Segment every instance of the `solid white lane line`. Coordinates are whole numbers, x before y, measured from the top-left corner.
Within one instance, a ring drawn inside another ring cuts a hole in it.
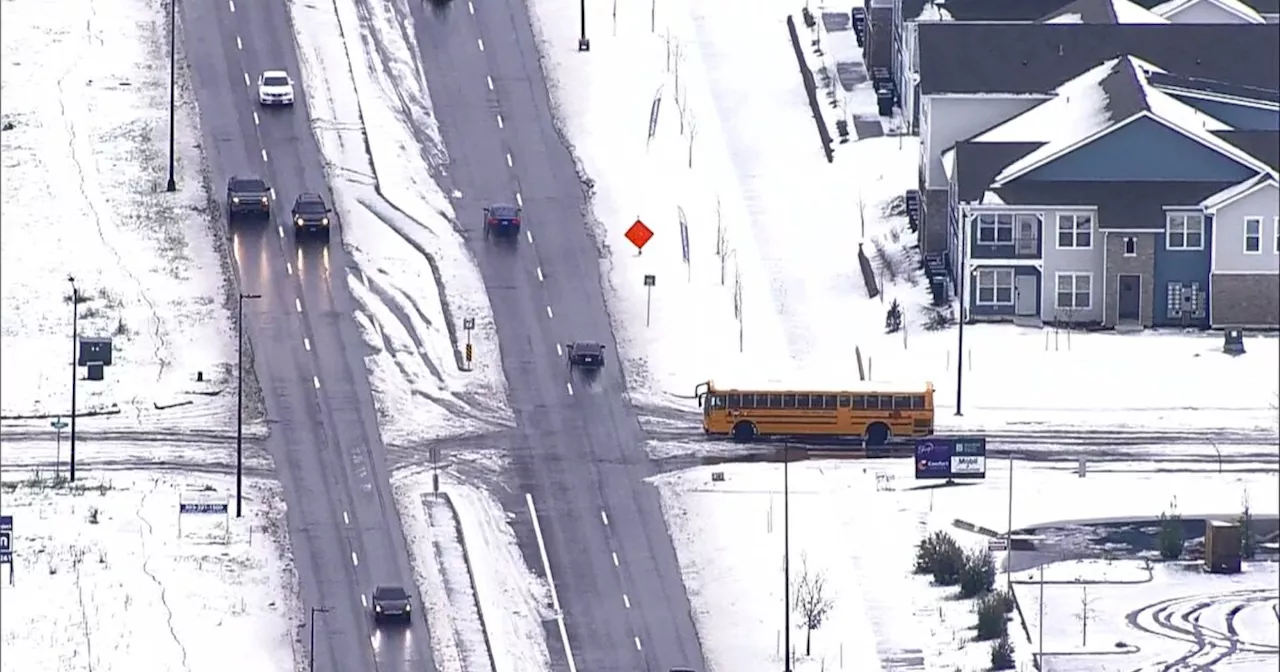
[[[608,517],[606,512],[602,510],[600,514],[602,519],[602,521],[606,526],[610,524],[609,523]]]
[[[635,647],[638,651],[642,649],[640,640],[638,636],[634,638]]]
[[[298,313],[302,312],[302,305],[300,301],[300,298],[295,298],[295,306]]]
[[[526,231],[526,237],[529,243],[534,243],[531,231]]]
[[[494,83],[491,77],[492,76],[486,76],[487,83],[489,91],[490,90],[494,90]]]
[[[516,199],[518,206],[522,207],[523,205],[523,201],[522,196],[520,192],[516,192]]]
[[[234,1],[235,0],[228,0],[229,4],[230,11],[233,13],[236,11],[236,7]]]
[[[617,568],[619,565],[619,559],[616,552],[612,552],[612,559],[613,563]]]
[[[353,550],[351,553],[351,558],[354,566],[358,566],[359,563],[357,555]]]
[[[545,279],[542,269],[539,267],[536,268],[536,273],[538,278],[540,282],[544,281]]]
[[[570,672],[577,672],[576,664],[570,647],[566,628],[561,607],[549,563],[549,559],[532,495],[526,492],[526,500],[540,554],[547,580],[553,608],[556,614],[556,618],[561,639]]]
[[[557,355],[559,356],[563,356],[563,350],[561,344],[557,343],[556,345]]]
[[[484,52],[484,45],[483,40],[478,38],[477,40],[478,46],[480,51]]]
[[[571,397],[574,394],[572,384],[568,382],[566,382],[568,393]]]
[[[367,598],[364,594],[361,594],[361,599],[362,605],[365,609],[366,608],[368,607],[368,603]]]
[[[284,238],[285,235],[282,226],[278,225],[277,230],[278,230],[278,234],[280,238]]]
[[[497,121],[497,124],[500,129],[504,128],[504,124],[502,116],[499,113],[496,117]]]
[[[313,376],[313,384],[315,388],[316,389],[320,389],[320,382],[318,378],[319,377]]]
[[[513,166],[513,159],[510,153],[506,153],[506,160],[508,164],[509,168]]]
[[[291,275],[293,274],[293,270],[292,265],[290,262],[286,262],[287,272],[290,276]]]
[[[238,35],[236,38],[236,42],[238,50],[243,50],[243,45],[240,37]]]
[[[475,13],[475,8],[473,3],[472,2],[468,2],[469,11],[473,16]]]
[[[252,114],[255,125],[260,125],[260,119],[258,114],[255,110]]]
[[[631,604],[628,595],[624,593],[623,595],[623,599],[625,608],[629,609],[631,608]]]
[[[350,523],[348,514],[345,510],[343,513],[344,523],[345,524],[349,525]]]
[[[311,345],[309,339],[310,338],[304,337],[304,347],[306,351],[310,351],[311,349]]]
[[[251,81],[248,73],[246,71],[243,75],[246,86],[250,86],[251,85]]]
[[[264,147],[261,151],[261,155],[264,162],[268,162],[268,157],[267,152]]]
[[[554,318],[553,311],[552,313],[552,309],[549,305],[547,306],[546,307],[546,311],[548,315],[549,318]]]
[[[269,187],[269,192],[271,200],[275,200],[276,199],[276,195],[273,187],[271,187],[270,189]],[[256,118],[256,114],[255,112],[255,116]]]

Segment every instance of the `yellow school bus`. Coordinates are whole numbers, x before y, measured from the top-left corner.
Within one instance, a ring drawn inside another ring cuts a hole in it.
[[[934,432],[934,388],[930,382],[919,388],[906,388],[874,383],[863,384],[859,390],[722,389],[710,381],[697,386],[695,395],[702,410],[702,424],[705,435],[729,436],[738,442],[749,442],[758,437],[809,437],[862,438],[868,446],[884,445],[892,439],[929,436]]]

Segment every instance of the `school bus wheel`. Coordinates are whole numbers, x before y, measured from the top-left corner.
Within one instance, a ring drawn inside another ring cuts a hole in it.
[[[752,441],[758,434],[757,428],[751,421],[743,420],[738,422],[733,426],[732,433],[733,440],[740,443],[747,443]]]
[[[891,431],[887,424],[876,422],[869,425],[866,429],[864,436],[864,441],[867,446],[883,446],[888,442],[891,436]]]

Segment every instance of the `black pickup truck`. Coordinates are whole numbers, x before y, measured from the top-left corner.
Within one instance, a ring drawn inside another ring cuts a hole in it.
[[[301,193],[296,199],[292,209],[296,237],[300,237],[305,234],[314,235],[324,240],[328,240],[330,235],[330,217],[332,210],[326,203],[321,195],[314,193]]]
[[[238,216],[245,215],[265,217],[270,217],[270,188],[261,178],[233,176],[227,182],[227,198],[229,218],[233,220]]]

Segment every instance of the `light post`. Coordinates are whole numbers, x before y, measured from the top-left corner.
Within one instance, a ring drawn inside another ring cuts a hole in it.
[[[72,286],[72,294],[73,320],[71,336],[72,352],[72,365],[73,377],[71,391],[70,438],[69,481],[74,483],[76,475],[76,417],[78,377],[77,347],[78,333],[78,310],[79,296],[75,278],[69,275],[68,280]]]
[[[238,303],[238,315],[237,324],[238,338],[237,361],[237,417],[236,440],[236,518],[242,517],[242,476],[243,454],[243,346],[244,342],[243,327],[243,319],[244,300],[260,299],[262,295],[254,294],[240,293]]]
[[[791,672],[790,614],[791,616],[789,568],[789,444],[784,444],[784,531],[784,652],[784,672]]]
[[[177,0],[169,0],[170,8],[170,43],[169,58],[170,74],[169,97],[169,148],[168,177],[166,191],[171,192],[176,191],[175,170],[175,114],[176,102],[175,98],[176,80],[176,6]]]
[[[578,42],[578,50],[581,52],[588,52],[590,49],[590,43],[586,31],[586,0],[580,0],[580,38]]]
[[[967,304],[966,285],[968,272],[966,261],[967,232],[968,224],[965,220],[966,213],[961,212],[961,220],[959,242],[959,249],[957,253],[959,267],[957,274],[959,278],[958,297],[957,374],[956,406],[955,415],[962,416],[962,401],[964,358],[964,342],[965,308]]]
[[[327,607],[310,607],[309,639],[308,662],[308,672],[314,672],[315,631],[316,614],[321,613],[327,613],[331,610]]]

